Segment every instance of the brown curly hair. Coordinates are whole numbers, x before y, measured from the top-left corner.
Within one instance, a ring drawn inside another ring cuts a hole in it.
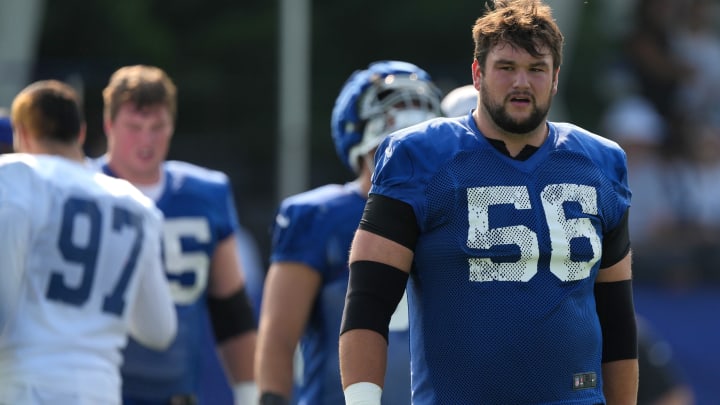
[[[475,45],[473,58],[478,60],[481,70],[483,70],[489,51],[496,45],[500,43],[507,43],[514,47],[527,51],[531,56],[538,57],[542,55],[541,51],[545,46],[549,49],[553,59],[553,69],[559,68],[562,62],[562,49],[564,38],[552,15],[552,9],[540,0],[496,0],[491,3],[486,4],[486,13],[477,19],[473,27],[472,32]]]

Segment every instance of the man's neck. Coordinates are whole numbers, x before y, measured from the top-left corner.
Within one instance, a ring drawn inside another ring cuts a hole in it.
[[[476,109],[473,113],[473,117],[478,128],[486,138],[503,143],[508,155],[513,158],[520,158],[520,156],[527,147],[539,148],[545,141],[549,133],[549,129],[546,121],[541,125],[530,132],[523,134],[515,134],[506,132],[500,128],[488,117],[483,115]]]
[[[27,151],[30,153],[60,156],[69,160],[84,164],[85,160],[85,155],[81,148],[80,148],[75,145],[53,144],[39,144]]]
[[[117,165],[112,162],[109,158],[107,163],[110,169],[116,176],[128,181],[137,187],[149,186],[153,186],[162,180],[162,171],[159,167],[155,173],[139,174],[134,174],[128,171],[119,169]]]

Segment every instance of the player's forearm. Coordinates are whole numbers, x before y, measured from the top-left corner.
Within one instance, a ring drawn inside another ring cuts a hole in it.
[[[387,355],[387,341],[377,332],[365,329],[354,329],[343,333],[340,337],[339,346],[340,364],[343,389],[355,383],[362,382],[369,382],[377,385],[381,387],[383,386],[386,367]]]
[[[603,363],[602,367],[604,386],[604,394],[608,405],[634,405],[637,403],[638,387],[638,363],[637,359],[630,359],[626,360],[620,360]]]
[[[268,342],[258,342],[258,351],[256,357],[256,379],[260,393],[268,392],[280,395],[285,398],[290,398],[292,392],[293,372],[294,348],[290,345],[283,344],[279,342],[273,342],[271,338]]]
[[[228,339],[219,344],[218,346],[223,363],[232,382],[235,383],[254,380],[254,357],[256,342],[256,332],[253,330]]]
[[[130,315],[130,332],[133,337],[145,346],[158,350],[165,350],[172,342],[176,335],[178,327],[177,313],[163,269],[159,261],[149,268],[141,269],[144,271],[143,278],[139,284],[137,301]]]

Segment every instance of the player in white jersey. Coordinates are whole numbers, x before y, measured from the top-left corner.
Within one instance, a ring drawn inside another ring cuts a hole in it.
[[[18,94],[11,108],[16,153],[0,156],[0,313],[0,404],[120,404],[121,382],[119,367],[122,361],[121,349],[126,345],[128,334],[147,345],[158,348],[168,347],[176,334],[177,322],[174,307],[161,265],[160,242],[162,215],[152,202],[127,182],[98,173],[85,166],[82,145],[85,138],[85,123],[76,92],[63,82],[51,80],[33,83]]]

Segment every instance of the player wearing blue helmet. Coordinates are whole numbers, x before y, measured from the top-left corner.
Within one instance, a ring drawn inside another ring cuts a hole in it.
[[[13,152],[13,132],[11,124],[10,119],[9,113],[4,109],[0,108],[0,154]]]
[[[337,345],[348,278],[348,249],[366,202],[376,147],[389,133],[440,115],[441,94],[427,73],[413,64],[397,61],[382,61],[371,64],[367,69],[355,71],[346,81],[335,103],[331,121],[332,135],[339,157],[357,176],[355,181],[344,184],[330,184],[285,199],[280,205],[273,229],[271,264],[266,281],[260,320],[256,361],[256,377],[263,405],[287,404],[291,401],[302,404],[340,404],[344,402],[339,370]],[[401,303],[397,308],[391,324],[389,357],[387,375],[386,404],[401,405],[410,403],[407,307]],[[293,396],[294,353],[299,341],[303,372],[298,373]]]
[[[471,70],[474,87],[479,93],[477,106],[460,117],[433,119],[389,135],[378,148],[369,198],[350,250],[350,276],[339,345],[341,372],[348,405],[379,405],[386,394],[385,371],[388,348],[388,320],[406,290],[409,310],[413,405],[468,405],[473,404],[560,405],[634,404],[637,400],[638,374],[636,325],[631,282],[631,262],[628,216],[631,198],[625,153],[616,143],[569,123],[548,122],[547,116],[558,85],[563,37],[553,18],[550,7],[538,0],[498,0],[473,26],[475,49]]]

